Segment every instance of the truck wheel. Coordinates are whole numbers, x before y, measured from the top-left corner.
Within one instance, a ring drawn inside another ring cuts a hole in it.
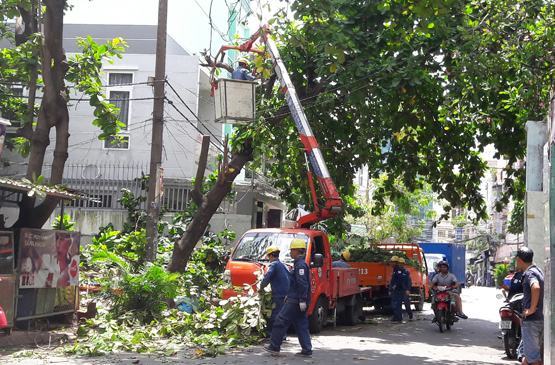
[[[320,333],[322,329],[327,323],[327,304],[323,298],[319,298],[317,303],[314,308],[313,312],[309,317],[309,328],[311,333]]]
[[[356,300],[353,306],[348,306],[345,308],[344,321],[346,325],[353,325],[357,324],[361,322],[361,318],[363,318],[363,310],[362,305],[360,301]]]
[[[415,306],[416,311],[422,311],[424,307],[424,299],[425,293],[423,289],[420,289],[420,292],[419,301]]]

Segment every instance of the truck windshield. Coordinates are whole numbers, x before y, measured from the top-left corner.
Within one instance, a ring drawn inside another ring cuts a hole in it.
[[[244,235],[238,244],[231,259],[239,261],[263,261],[267,260],[265,251],[269,246],[274,245],[280,248],[280,260],[284,262],[292,262],[289,251],[289,246],[292,239],[297,238],[303,239],[308,245],[308,235],[296,233],[270,232],[252,232]]]

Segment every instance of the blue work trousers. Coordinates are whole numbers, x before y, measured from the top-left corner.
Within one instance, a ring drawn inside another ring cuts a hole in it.
[[[272,312],[268,322],[267,330],[268,336],[270,336],[272,332],[273,324],[274,324],[277,317],[284,305],[285,301],[285,297],[283,296],[274,296],[272,297],[273,307]]]
[[[406,292],[398,291],[394,291],[391,295],[391,303],[393,314],[393,321],[402,321],[403,318],[402,313],[402,305],[405,304],[405,309],[410,319],[413,315],[412,313],[410,300],[409,296],[404,293]]]
[[[304,352],[311,352],[312,350],[307,313],[300,310],[299,303],[292,303],[286,301],[282,309],[278,315],[273,325],[270,342],[272,349],[276,351],[280,350],[283,340],[290,325],[294,326],[301,347]]]

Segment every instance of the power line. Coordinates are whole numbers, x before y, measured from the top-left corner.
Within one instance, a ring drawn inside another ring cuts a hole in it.
[[[202,135],[203,134],[193,122],[188,118],[185,115],[180,109],[175,106],[174,102],[166,97],[167,103],[171,106],[198,132]],[[265,177],[262,175],[251,169],[247,169],[245,166],[245,170],[249,170],[254,176],[259,178],[259,182],[263,185],[268,188],[275,189],[275,188],[265,181]],[[211,137],[210,142],[219,152],[224,153],[224,146],[222,142],[221,142],[219,138],[212,134],[220,144],[221,145],[217,145]],[[182,103],[187,106],[183,100],[181,98]],[[200,123],[200,119],[196,119],[199,121]],[[174,90],[175,93],[175,89]]]
[[[172,100],[166,97],[166,102],[172,107],[198,132],[202,135],[204,135],[204,133],[180,110],[177,108]],[[214,142],[212,138],[211,137],[210,142],[210,143],[214,145],[214,147],[218,149],[220,152],[224,153],[224,150]],[[210,132],[212,136],[214,136],[219,142],[219,138],[215,136]]]
[[[202,123],[200,119],[187,104],[184,100],[169,81],[167,81],[167,84],[181,102],[197,120],[198,121],[203,125],[210,135],[218,140],[220,139],[215,135],[212,132],[207,126]]]
[[[226,36],[222,31],[212,24],[212,20],[211,17],[205,10],[198,2],[199,1],[195,0],[194,1],[204,14],[209,20],[209,24],[212,30],[214,30],[219,34],[223,41],[228,42],[229,40]]]
[[[152,119],[153,118],[149,118],[142,121],[130,124],[130,126],[133,125],[137,125],[133,128],[129,128],[124,130],[119,131],[123,133],[129,132],[145,127],[147,122],[151,121]],[[68,149],[72,147],[73,147],[84,144],[94,142],[95,140],[99,140],[97,135],[88,140],[83,141],[75,143],[71,145],[68,145]]]
[[[136,98],[114,99],[103,99],[110,102],[115,101],[138,101],[153,100],[162,99],[164,98],[147,97],[144,97],[140,98]],[[20,98],[29,99],[29,96],[23,95],[3,94],[3,96],[16,98]],[[65,100],[72,101],[90,101],[93,99],[87,98],[69,98]],[[34,98],[39,99],[44,99],[44,97],[42,96],[37,96]]]
[[[151,81],[137,82],[129,83],[111,84],[105,85],[101,85],[101,87],[105,88],[118,87],[127,86],[131,86],[144,85],[153,86],[154,83],[160,82],[164,82],[166,80],[153,80]],[[0,81],[0,85],[12,86],[16,86],[27,87],[28,85],[24,83],[15,82],[17,83],[15,83]],[[78,88],[74,85],[67,85],[66,88],[74,89]],[[44,87],[44,85],[37,85],[38,89]]]

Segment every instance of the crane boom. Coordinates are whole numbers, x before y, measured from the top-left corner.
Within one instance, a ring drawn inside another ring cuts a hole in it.
[[[314,206],[314,210],[307,215],[301,216],[297,221],[297,226],[303,228],[335,216],[343,210],[343,203],[334,182],[331,177],[318,143],[305,114],[295,88],[275,43],[269,36],[269,28],[265,26],[258,30],[247,42],[238,46],[223,46],[220,50],[219,54],[231,49],[247,52],[264,53],[252,47],[259,37],[263,40],[274,63],[274,68],[292,116],[299,134],[309,165],[307,169],[309,184]],[[324,206],[320,206],[313,181],[312,172],[316,175],[324,201]]]

